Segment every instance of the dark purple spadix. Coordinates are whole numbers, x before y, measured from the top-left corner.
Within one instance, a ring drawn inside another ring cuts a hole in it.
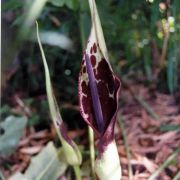
[[[99,139],[98,148],[101,153],[109,143],[113,141],[114,137],[114,127],[116,119],[116,115],[118,107],[118,101],[120,85],[120,81],[116,75],[113,72],[108,59],[107,50],[105,44],[101,27],[97,11],[94,1],[90,1],[90,6],[92,21],[92,26],[90,35],[84,53],[82,61],[81,68],[79,75],[78,89],[79,97],[80,112],[83,118],[88,125],[90,125]]]
[[[93,129],[94,131],[100,139],[101,146],[102,150],[107,144],[113,140],[114,136],[114,127],[116,118],[116,114],[118,107],[118,98],[120,86],[120,82],[117,76],[113,73],[109,62],[104,57],[96,39],[94,39],[93,30],[91,32],[83,58],[80,72],[79,77],[78,89],[79,97],[80,111],[83,118]]]
[[[116,116],[118,108],[118,101],[120,86],[120,81],[116,75],[114,74],[110,65],[108,54],[104,38],[99,16],[97,10],[95,0],[89,0],[89,4],[90,8],[92,23],[91,32],[84,52],[80,71],[79,76],[78,88],[79,98],[80,112],[83,118],[88,125],[91,126],[98,140],[97,145],[98,155],[96,159],[95,166],[95,171],[97,175],[100,180],[108,180],[110,179],[117,180],[121,179],[121,171],[118,153],[114,138],[114,128],[116,120]]]
[[[99,96],[97,86],[96,81],[93,70],[91,62],[88,54],[85,54],[85,59],[87,71],[88,76],[89,80],[89,85],[92,98],[92,103],[95,116],[97,125],[98,126],[98,130],[101,132],[103,131],[104,127],[103,117],[102,112]]]

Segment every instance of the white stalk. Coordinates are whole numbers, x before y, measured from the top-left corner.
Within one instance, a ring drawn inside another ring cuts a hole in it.
[[[121,169],[119,157],[116,144],[114,140],[107,146],[107,148],[106,149],[101,156],[101,158],[96,160],[95,166],[95,170],[100,180],[120,180],[121,178]]]

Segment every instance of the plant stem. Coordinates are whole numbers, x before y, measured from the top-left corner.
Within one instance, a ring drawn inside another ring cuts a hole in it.
[[[149,180],[153,180],[167,167],[176,156],[180,151],[180,148],[177,149],[165,160],[161,166],[159,166],[159,168],[147,179]]]
[[[173,179],[173,180],[177,180],[180,179],[180,171],[178,172],[177,173]]]
[[[124,125],[124,121],[122,115],[121,116],[119,112],[118,114],[118,122],[121,129],[124,143],[127,156],[128,162],[128,172],[129,180],[133,180],[133,174],[132,167],[130,161],[131,157],[129,148],[126,137],[127,137],[126,132]]]
[[[2,172],[0,170],[0,179],[5,180],[6,180]]]
[[[91,165],[92,175],[93,179],[96,180],[95,169],[94,170],[95,164],[95,157],[94,142],[94,134],[92,128],[88,126],[88,132],[89,138],[89,142],[90,156]]]
[[[170,34],[169,30],[169,26],[168,24],[168,29],[166,33],[165,32],[165,36],[163,42],[162,51],[160,59],[160,69],[161,69],[165,66],[165,62],[166,58],[165,60],[166,56],[168,47],[169,36]]]
[[[80,167],[77,165],[78,166],[73,166],[74,172],[75,172],[76,180],[82,180],[80,171]]]
[[[168,20],[168,19],[170,15],[170,0],[169,1],[169,3],[167,3],[167,15],[166,13],[167,17],[167,22],[166,27],[163,27],[164,33],[164,37],[162,49],[160,60],[160,70],[162,70],[164,68],[165,64],[166,56],[168,47],[168,43],[170,34],[170,26]]]

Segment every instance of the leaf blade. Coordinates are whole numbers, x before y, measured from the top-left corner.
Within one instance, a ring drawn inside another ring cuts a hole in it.
[[[6,132],[1,136],[0,137],[0,155],[10,155],[15,149],[23,133],[24,128],[26,127],[27,121],[26,117],[20,117],[10,116],[6,118],[4,122],[0,123],[0,128],[1,128]]]
[[[81,164],[82,160],[81,154],[79,149],[75,142],[67,136],[67,132],[62,119],[60,112],[59,113],[57,102],[54,95],[51,82],[50,75],[46,59],[42,46],[39,35],[38,23],[36,21],[37,31],[37,37],[41,53],[43,61],[45,72],[46,88],[50,112],[52,119],[54,125],[59,138],[62,144],[63,148],[66,158],[67,162],[71,165],[77,165]]]

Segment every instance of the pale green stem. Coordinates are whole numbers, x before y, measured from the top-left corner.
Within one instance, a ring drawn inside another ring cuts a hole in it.
[[[118,113],[118,120],[121,130],[123,138],[124,143],[127,156],[128,162],[128,172],[129,180],[133,180],[133,173],[131,163],[130,164],[131,157],[129,148],[126,137],[127,137],[126,132],[124,125],[124,121],[121,115]]]
[[[166,160],[166,162],[165,160],[161,166],[159,166],[159,167],[148,179],[148,180],[152,180],[156,179],[157,176],[168,166],[180,151],[180,148],[179,148],[171,154]]]
[[[2,172],[0,170],[0,179],[5,180],[6,180]]]
[[[94,180],[96,180],[95,170],[94,166],[95,168],[95,157],[94,142],[94,135],[93,131],[91,127],[88,127],[89,142],[90,156],[91,166],[92,172],[92,176]]]
[[[173,179],[174,180],[179,180],[180,178],[180,171],[178,172],[177,173]]]
[[[74,172],[75,172],[76,180],[82,180],[80,171],[80,167],[78,166],[73,166]]]

